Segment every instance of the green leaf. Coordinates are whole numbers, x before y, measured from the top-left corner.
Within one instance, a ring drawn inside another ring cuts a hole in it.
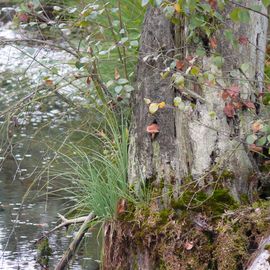
[[[211,111],[208,113],[209,115],[212,119],[216,118],[217,114],[216,116],[216,112],[212,111]]]
[[[266,8],[267,7],[270,5],[270,0],[262,0],[262,2]]]
[[[224,62],[224,58],[220,56],[217,56],[213,58],[213,64],[217,66],[219,68],[221,68],[223,66]]]
[[[182,88],[183,88],[185,83],[185,79],[184,76],[178,73],[176,74],[174,74],[174,83],[178,86]]]
[[[155,0],[156,5],[158,8],[161,4],[163,0]]]
[[[234,8],[232,12],[230,13],[230,17],[232,21],[237,22],[239,21],[239,16],[240,8]]]
[[[266,124],[265,125],[264,124],[261,130],[261,131],[267,133],[265,134],[270,134],[270,126]]]
[[[267,137],[265,136],[261,137],[256,143],[256,145],[262,147],[260,146],[264,146],[267,141]]]
[[[268,134],[267,139],[270,144],[270,135],[269,136]]]
[[[139,45],[139,44],[137,40],[132,40],[131,42],[130,40],[130,45],[133,47],[138,47]]]
[[[124,88],[125,91],[129,93],[133,91],[134,91],[134,87],[130,85],[125,85]]]
[[[199,74],[200,70],[200,68],[199,67],[193,66],[191,69],[190,73],[195,76],[197,76]]]
[[[175,97],[174,100],[174,106],[177,107],[181,104],[179,103],[182,103],[182,101],[181,97]]]
[[[250,14],[248,10],[244,9],[240,9],[239,15],[239,19],[241,23],[249,23],[250,19]]]
[[[200,57],[204,57],[206,54],[206,53],[205,49],[201,48],[197,48],[196,51],[196,55]]]
[[[149,2],[149,0],[142,0],[141,4],[143,7],[147,5]]]
[[[250,20],[250,16],[249,11],[243,8],[238,8],[238,7],[234,9],[233,10],[230,14],[230,16],[231,20],[235,22],[248,23]]]
[[[117,80],[117,84],[120,84],[121,85],[129,83],[130,82],[126,79],[122,78],[121,80],[121,78]]]
[[[116,86],[115,89],[114,89],[117,94],[118,94],[122,91],[123,87],[124,86],[119,85],[121,86]]]
[[[242,68],[240,69],[244,72],[242,73],[246,73],[248,71],[249,67],[249,63],[243,63],[240,68]]]
[[[228,41],[233,42],[234,40],[234,35],[232,31],[230,30],[225,30],[224,33],[225,37]]]
[[[252,144],[257,140],[257,136],[254,134],[250,135],[248,135],[246,139],[246,141],[248,144]]]

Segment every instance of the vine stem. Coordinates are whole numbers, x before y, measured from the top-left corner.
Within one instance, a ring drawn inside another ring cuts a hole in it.
[[[123,48],[123,63],[125,76],[128,81],[127,65],[126,62],[126,49],[124,45]],[[117,2],[119,11],[119,15],[120,27],[121,29],[119,30],[124,29],[124,26],[122,18],[121,4],[120,2],[122,1],[118,0]]]
[[[124,68],[125,76],[127,79],[127,70],[125,69],[125,65],[121,51],[119,47],[118,41],[115,33],[114,30],[112,22],[111,17],[108,10],[106,6],[106,4],[103,0],[104,6],[104,7],[108,21],[111,31],[115,44],[117,48],[118,53],[120,61],[123,64]]]
[[[266,14],[257,10],[255,10],[249,7],[243,5],[232,0],[230,0],[231,3],[235,5],[246,9],[259,14],[265,17],[266,17],[269,21],[270,17]]]

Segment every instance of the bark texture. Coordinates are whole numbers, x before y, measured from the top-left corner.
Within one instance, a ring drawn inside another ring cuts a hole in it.
[[[156,180],[165,179],[169,182],[171,175],[175,176],[175,171],[177,164],[175,138],[175,115],[173,109],[162,109],[152,116],[148,111],[148,106],[144,103],[144,98],[148,98],[153,102],[164,102],[167,104],[172,104],[174,96],[174,92],[169,75],[166,79],[161,80],[160,73],[166,69],[172,60],[174,53],[174,42],[172,32],[172,25],[165,17],[161,10],[158,8],[149,7],[146,13],[141,37],[137,75],[137,92],[135,90],[133,122],[129,156],[129,180],[132,182],[148,179],[155,179]],[[154,140],[146,131],[147,126],[153,123],[157,123],[160,128],[160,132]]]
[[[246,135],[250,132],[251,121],[260,113],[260,109],[257,105],[257,111],[241,110],[232,118],[227,118],[223,111],[226,103],[221,97],[222,91],[234,84],[239,85],[241,99],[256,104],[258,93],[262,91],[262,84],[264,69],[264,62],[268,20],[256,12],[250,13],[251,19],[249,24],[234,24],[228,20],[226,25],[231,27],[236,39],[246,38],[248,42],[235,47],[225,38],[224,29],[219,30],[215,35],[218,41],[219,54],[226,60],[222,69],[215,69],[211,63],[211,57],[203,57],[202,62],[203,71],[211,73],[218,78],[215,83],[202,85],[199,93],[200,97],[195,100],[193,109],[185,112],[168,108],[158,111],[155,115],[148,114],[148,108],[143,99],[148,98],[153,102],[159,102],[164,101],[168,104],[173,104],[173,98],[180,93],[175,91],[171,85],[171,78],[161,79],[160,72],[164,71],[170,64],[171,58],[183,43],[178,34],[176,36],[179,44],[174,44],[172,26],[158,8],[149,8],[146,14],[141,38],[137,78],[137,90],[135,94],[133,126],[129,156],[129,178],[131,182],[149,179],[163,180],[167,183],[173,183],[178,190],[186,176],[191,176],[203,186],[209,177],[209,172],[226,168],[234,175],[234,181],[227,184],[235,198],[239,200],[242,193],[252,197],[250,178],[253,172],[257,171],[256,162],[244,143]],[[155,121],[160,127],[160,134],[153,141],[146,131],[147,126]],[[242,72],[240,68],[243,63],[249,64],[248,71]],[[244,2],[248,6],[253,4],[252,0]],[[216,117],[211,117],[210,112],[216,112]],[[195,87],[196,82],[190,85],[191,90]],[[230,12],[232,7],[225,12]],[[267,13],[266,9],[261,11]],[[190,51],[188,47],[186,54]]]

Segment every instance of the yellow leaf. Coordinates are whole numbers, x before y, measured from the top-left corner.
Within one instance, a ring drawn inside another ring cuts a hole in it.
[[[159,104],[157,103],[151,103],[149,107],[149,111],[152,115],[153,114],[159,109]]]
[[[165,106],[166,105],[165,102],[160,102],[158,105],[159,109],[163,109]]]
[[[181,11],[181,7],[179,3],[175,3],[177,4],[174,4],[175,11],[178,13],[182,12]]]

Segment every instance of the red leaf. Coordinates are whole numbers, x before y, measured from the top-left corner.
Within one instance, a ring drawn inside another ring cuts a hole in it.
[[[247,37],[245,36],[240,36],[238,40],[239,44],[243,45],[247,45],[249,41]]]
[[[235,113],[235,108],[233,104],[231,103],[229,103],[225,105],[224,110],[223,110],[227,117],[232,118],[234,117]]]
[[[231,98],[236,99],[239,95],[240,91],[239,86],[235,85],[233,85],[228,89],[227,90],[227,91],[230,97],[233,97]]]
[[[229,95],[227,91],[225,89],[222,93],[222,99],[225,100],[229,97]]]
[[[19,19],[20,22],[28,22],[29,18],[29,16],[25,13],[18,13],[18,15],[17,15]]]
[[[217,0],[208,0],[209,5],[213,8],[211,9],[217,9]]]
[[[177,69],[182,71],[185,65],[184,61],[177,60],[176,63],[176,67]]]
[[[255,152],[262,152],[263,150],[263,148],[261,147],[256,146],[255,144],[252,144],[248,146],[249,150]]]
[[[256,108],[253,102],[249,101],[245,101],[247,102],[244,102],[244,104],[247,108],[252,109],[256,109]]]
[[[216,49],[217,47],[217,41],[215,37],[211,37],[213,38],[210,38],[210,45],[212,49]]]

